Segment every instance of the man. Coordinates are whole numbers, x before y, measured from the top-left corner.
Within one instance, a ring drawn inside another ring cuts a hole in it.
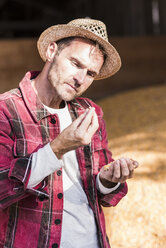
[[[0,188],[0,247],[11,248],[43,248],[47,247],[58,248],[81,248],[85,247],[92,248],[110,248],[106,234],[104,217],[101,206],[115,206],[127,192],[126,180],[133,176],[134,168],[138,166],[137,162],[131,159],[123,158],[114,161],[107,145],[107,138],[101,108],[88,99],[78,97],[91,85],[94,80],[109,77],[118,71],[121,65],[120,58],[116,50],[108,41],[105,26],[102,22],[90,19],[76,19],[65,25],[57,25],[49,28],[42,33],[38,41],[38,50],[45,64],[41,72],[28,72],[23,79],[18,88],[1,95],[0,100]],[[104,167],[107,163],[110,166]]]

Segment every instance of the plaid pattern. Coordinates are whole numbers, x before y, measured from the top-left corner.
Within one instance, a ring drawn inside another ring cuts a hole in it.
[[[63,204],[62,170],[57,171],[45,179],[38,185],[34,188],[30,190],[26,188],[31,172],[31,163],[33,153],[54,139],[59,134],[60,130],[58,117],[49,113],[40,102],[32,88],[30,80],[36,76],[38,72],[28,72],[22,80],[18,88],[5,93],[0,96],[0,210],[0,247],[11,248],[49,248],[54,247],[58,248],[60,245]],[[123,184],[115,191],[110,194],[104,195],[98,193],[95,186],[96,177],[101,167],[113,160],[111,153],[108,149],[104,122],[102,118],[103,114],[101,108],[88,99],[82,98],[78,98],[68,103],[69,109],[73,120],[83,112],[87,107],[91,106],[95,107],[99,122],[99,128],[93,137],[90,145],[81,147],[76,150],[77,157],[84,189],[91,207],[94,213],[98,230],[98,235],[101,248],[106,248],[110,247],[106,234],[104,217],[101,206],[115,206],[119,201],[127,192],[127,185]],[[52,119],[56,120],[56,124],[52,121]]]

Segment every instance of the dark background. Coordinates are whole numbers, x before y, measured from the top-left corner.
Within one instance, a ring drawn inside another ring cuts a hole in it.
[[[63,23],[66,23],[73,19],[83,17],[90,17],[104,21],[107,26],[109,34],[119,36],[130,35],[128,36],[141,35],[159,35],[166,34],[166,17],[165,13],[166,7],[166,0],[53,0],[0,0],[0,37],[3,38],[30,37],[38,37],[43,30],[51,25]]]
[[[20,81],[26,72],[30,70],[41,70],[44,65],[38,53],[36,43],[39,36],[46,28],[53,25],[66,23],[76,18],[83,18],[88,17],[101,20],[106,24],[110,42],[116,48],[120,55],[122,60],[122,66],[119,72],[113,76],[107,79],[94,82],[84,95],[94,100],[124,91],[136,88],[165,84],[166,82],[166,0],[58,0],[0,0],[0,93],[11,89],[17,87]]]

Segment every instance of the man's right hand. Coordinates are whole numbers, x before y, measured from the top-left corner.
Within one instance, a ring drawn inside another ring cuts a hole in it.
[[[88,145],[91,141],[91,139],[94,134],[97,130],[99,126],[98,122],[98,118],[96,114],[95,110],[92,106],[92,108],[88,109],[82,114],[65,129],[50,143],[50,145],[53,151],[56,155],[59,160],[62,156],[62,155],[69,151],[73,150],[81,146]]]

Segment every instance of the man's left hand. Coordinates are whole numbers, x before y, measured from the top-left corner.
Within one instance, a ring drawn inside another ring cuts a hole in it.
[[[132,178],[134,173],[134,169],[138,167],[139,166],[138,162],[132,159],[126,158],[121,158],[117,160],[112,162],[108,165],[104,166],[100,171],[100,173],[99,177],[101,182],[105,187],[110,188],[114,186],[115,186],[116,183],[123,183],[128,179]]]

